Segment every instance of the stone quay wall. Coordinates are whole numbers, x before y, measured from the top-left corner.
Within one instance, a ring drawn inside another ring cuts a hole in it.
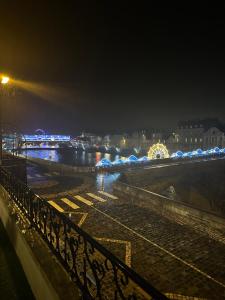
[[[63,175],[69,176],[74,174],[77,173],[94,173],[95,171],[95,167],[83,166],[72,166],[64,164],[63,164],[53,161],[38,158],[28,157],[27,156],[27,160],[38,164],[44,167],[49,171],[56,171]]]
[[[200,209],[197,209],[189,205],[166,197],[141,188],[117,181],[113,187],[115,194],[122,197],[129,205],[134,205],[142,207],[153,210],[160,215],[172,218],[179,218],[184,219],[185,223],[190,223],[190,220],[193,220],[197,224],[206,226],[213,229],[225,232],[225,219],[214,214]]]

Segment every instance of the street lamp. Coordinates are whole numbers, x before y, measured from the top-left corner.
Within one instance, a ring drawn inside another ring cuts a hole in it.
[[[4,76],[4,74],[1,78],[1,84],[5,85],[9,83],[10,78],[8,76]]]
[[[0,165],[2,165],[2,108],[1,93],[2,87],[0,90]],[[1,78],[1,85],[7,85],[9,83],[10,79],[8,76],[2,75]]]

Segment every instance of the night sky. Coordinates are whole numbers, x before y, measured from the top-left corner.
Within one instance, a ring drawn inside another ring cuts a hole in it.
[[[17,79],[32,82],[50,91],[38,96],[17,87],[9,97],[4,97],[3,110],[5,120],[24,132],[31,132],[37,128],[42,128],[49,132],[57,132],[75,134],[83,129],[93,132],[115,132],[145,128],[168,128],[176,125],[177,121],[189,118],[217,117],[225,122],[225,12],[224,5],[213,7],[205,3],[198,7],[195,2],[183,2],[181,7],[170,2],[166,5],[158,0],[156,5],[151,1],[43,1],[21,1],[1,1],[0,16],[0,70],[12,75]]]

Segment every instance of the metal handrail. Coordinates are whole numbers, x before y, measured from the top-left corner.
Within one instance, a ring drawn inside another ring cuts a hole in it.
[[[72,279],[78,286],[82,293],[84,299],[155,299],[164,300],[168,298],[161,293],[115,256],[67,217],[59,212],[45,200],[38,196],[25,184],[17,179],[11,174],[2,168],[0,168],[0,183],[7,191],[12,199],[26,216],[29,220],[32,226],[39,232],[50,248],[60,261]]]

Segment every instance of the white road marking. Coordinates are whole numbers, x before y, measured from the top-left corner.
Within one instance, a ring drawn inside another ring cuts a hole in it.
[[[94,203],[90,201],[79,195],[75,195],[77,196],[73,196],[74,198],[84,203],[89,206],[92,206],[93,204]]]
[[[68,199],[67,198],[63,198],[60,200],[69,206],[74,209],[79,209],[80,207]]]
[[[87,195],[94,199],[99,201],[102,202],[106,202],[106,200],[92,193],[87,193]]]
[[[104,191],[97,191],[100,193],[110,198],[115,200],[119,198],[115,196]]]
[[[57,204],[53,201],[52,200],[47,202],[60,212],[64,212],[64,209],[62,208]]]

